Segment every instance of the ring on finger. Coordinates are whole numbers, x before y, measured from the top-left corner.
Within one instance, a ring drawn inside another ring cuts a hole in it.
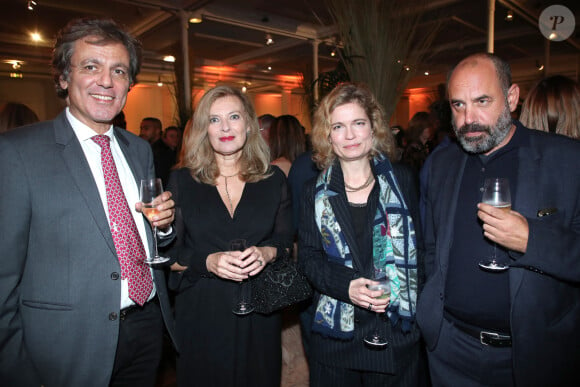
[[[258,262],[260,266],[263,266],[263,261],[260,259],[258,259]]]
[[[373,307],[372,303],[369,303],[369,305],[367,309],[368,311],[372,311],[372,307]]]

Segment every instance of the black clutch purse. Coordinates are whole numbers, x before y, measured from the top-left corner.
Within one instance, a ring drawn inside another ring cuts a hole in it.
[[[298,271],[296,264],[290,257],[281,257],[267,265],[262,272],[257,275],[252,281],[252,299],[254,307],[254,311],[263,314],[269,314],[305,300],[312,296],[312,289],[306,277]]]

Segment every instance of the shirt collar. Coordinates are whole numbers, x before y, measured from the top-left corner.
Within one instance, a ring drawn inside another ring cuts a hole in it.
[[[80,142],[83,142],[89,140],[96,135],[99,135],[95,131],[79,120],[71,113],[69,107],[67,107],[65,113],[66,111],[66,116],[73,129],[74,132]],[[103,134],[111,138],[111,142],[115,142],[115,137],[113,134],[113,125],[111,125],[108,131]]]

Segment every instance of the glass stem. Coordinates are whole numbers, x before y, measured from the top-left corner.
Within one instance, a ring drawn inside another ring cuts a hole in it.
[[[154,251],[154,257],[157,258],[158,256],[157,236],[157,226],[154,226],[153,229],[153,233]]]

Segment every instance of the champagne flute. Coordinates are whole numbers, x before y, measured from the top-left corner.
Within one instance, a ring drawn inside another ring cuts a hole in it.
[[[507,212],[511,211],[511,198],[509,182],[507,178],[487,178],[484,183],[484,189],[482,198],[482,202],[493,206]],[[490,259],[479,262],[479,267],[484,270],[495,272],[501,272],[506,270],[510,267],[505,263],[501,263],[497,261],[497,245],[494,241],[493,246],[493,253]]]
[[[379,332],[380,320],[380,315],[377,311],[375,314],[375,319],[374,328],[372,332],[368,334],[364,337],[364,342],[369,346],[378,349],[385,348],[388,344],[387,339]],[[386,277],[386,273],[380,271],[375,273],[374,281],[378,282],[378,284],[371,285],[367,285],[367,288],[374,291],[377,290],[381,290],[384,292],[376,299],[384,299],[390,297],[391,290],[390,285],[390,281],[388,277]],[[380,276],[380,278],[376,278]]]
[[[143,204],[142,208],[142,212],[152,224],[153,222],[153,217],[158,214],[159,211],[155,208],[154,200],[163,193],[162,181],[159,178],[141,179],[140,190],[140,199]],[[170,258],[159,256],[157,242],[157,227],[153,226],[154,257],[148,257],[144,262],[151,265],[159,264],[167,262]]]
[[[251,289],[247,281],[244,280],[238,284],[238,298],[236,303],[232,311],[234,314],[242,316],[253,312],[254,308],[251,303],[249,294]],[[230,242],[230,251],[244,251],[247,247],[246,240],[244,239],[235,239]]]

